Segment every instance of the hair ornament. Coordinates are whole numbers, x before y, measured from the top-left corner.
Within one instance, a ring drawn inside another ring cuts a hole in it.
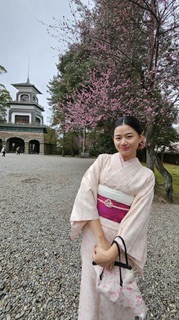
[[[142,135],[141,140],[138,147],[138,150],[141,150],[145,148],[146,146],[146,137]]]

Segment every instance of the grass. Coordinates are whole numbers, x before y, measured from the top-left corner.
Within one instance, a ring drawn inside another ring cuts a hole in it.
[[[172,175],[173,181],[173,195],[174,203],[175,203],[179,204],[179,166],[177,165],[167,164],[165,163],[163,164],[167,171]],[[165,199],[165,190],[164,188],[165,184],[165,180],[161,174],[155,169],[155,175],[156,181],[155,194],[157,198],[160,197]]]

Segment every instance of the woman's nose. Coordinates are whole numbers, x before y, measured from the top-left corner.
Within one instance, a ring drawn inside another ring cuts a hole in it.
[[[121,139],[121,145],[125,145],[127,142],[126,138],[125,137]]]

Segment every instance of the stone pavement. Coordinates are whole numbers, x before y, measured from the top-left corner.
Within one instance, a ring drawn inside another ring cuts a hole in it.
[[[27,155],[6,154],[6,158],[0,157],[0,284],[0,320],[77,320],[77,315],[80,279],[80,237],[75,242],[71,242],[69,235],[70,228],[69,221],[72,205],[80,183],[81,177],[94,159],[85,159],[55,156]],[[155,319],[162,320],[179,319],[178,303],[179,295],[178,281],[179,277],[178,270],[178,252],[179,234],[178,230],[179,212],[179,205],[160,204],[156,203],[153,206],[149,230],[148,261],[144,272],[145,280],[139,279],[139,283],[149,310],[147,320]]]

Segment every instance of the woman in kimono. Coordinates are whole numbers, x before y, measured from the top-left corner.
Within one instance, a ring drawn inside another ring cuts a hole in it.
[[[144,140],[140,123],[136,118],[129,116],[124,116],[115,122],[112,134],[114,143],[117,153],[113,154],[101,154],[89,168],[83,176],[80,187],[75,200],[70,220],[71,224],[71,238],[75,239],[82,229],[82,243],[81,248],[82,266],[80,296],[78,315],[78,320],[134,320],[135,318],[132,308],[121,306],[107,299],[96,291],[96,273],[92,261],[94,260],[96,264],[111,270],[118,255],[117,247],[114,243],[111,247],[112,240],[118,235],[122,237],[126,244],[129,262],[141,275],[146,261],[147,245],[147,230],[149,219],[150,210],[153,198],[153,194],[155,181],[153,172],[141,164],[136,156],[137,149],[141,149],[143,144]],[[122,250],[124,249],[119,241]]]

